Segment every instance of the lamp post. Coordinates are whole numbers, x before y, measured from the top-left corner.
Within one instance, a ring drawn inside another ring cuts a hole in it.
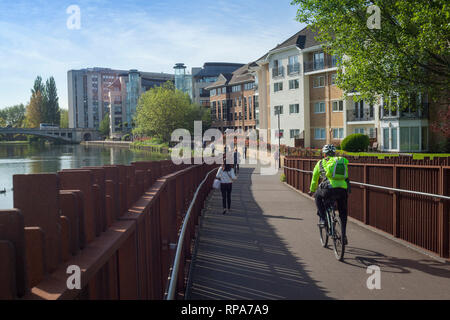
[[[279,141],[278,148],[278,160],[279,168],[281,168],[280,157],[280,145],[281,145],[280,141],[281,137],[280,132],[280,106],[275,106],[278,118],[278,143]]]

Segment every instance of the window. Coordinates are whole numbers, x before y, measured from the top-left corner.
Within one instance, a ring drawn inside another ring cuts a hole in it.
[[[335,67],[337,66],[338,56],[336,55],[332,55],[331,58],[331,67]]]
[[[274,83],[274,92],[282,91],[283,89],[283,83],[281,82],[277,82],[279,83]]]
[[[313,88],[317,88],[324,87],[325,85],[325,77],[323,76],[317,76],[319,77],[314,77],[313,84]]]
[[[314,139],[317,140],[325,140],[325,128],[315,128],[314,131]]]
[[[232,86],[232,92],[237,92],[241,91],[241,85],[235,85],[237,86]]]
[[[384,149],[390,149],[389,142],[389,128],[383,128],[383,144]]]
[[[325,113],[325,102],[316,102],[314,105],[314,113]]]
[[[397,128],[391,128],[391,149],[396,149],[398,148],[397,141]],[[372,127],[371,129],[373,129]]]
[[[324,53],[322,52],[316,52],[318,53],[314,53],[314,70],[319,70],[324,68]]]
[[[333,101],[332,104],[332,111],[334,112],[338,112],[343,111],[343,101],[341,100],[339,101]]]
[[[344,131],[344,129],[342,128],[333,128],[333,139],[343,139]]]
[[[355,128],[354,133],[366,134],[365,133],[365,128]]]
[[[293,79],[295,80],[289,80],[289,89],[298,89],[299,87],[299,80],[297,79]]]
[[[244,84],[244,90],[251,90],[255,87],[255,83],[253,82],[249,83]]]
[[[291,139],[294,138],[300,134],[300,130],[298,129],[291,129],[290,132],[290,137]]]
[[[330,80],[331,84],[331,85],[335,85],[337,74],[332,74],[331,77],[331,82]]]
[[[289,110],[290,114],[297,113],[299,113],[299,104],[290,104],[289,106]]]
[[[298,61],[298,56],[296,55],[294,56],[290,56],[288,59],[288,74],[297,73],[299,73],[300,69],[300,65]]]
[[[279,106],[274,106],[274,114],[275,116],[278,115],[278,111],[280,115],[283,114],[283,106],[281,105]]]
[[[216,89],[212,89],[210,92],[211,96],[215,96],[216,94]]]

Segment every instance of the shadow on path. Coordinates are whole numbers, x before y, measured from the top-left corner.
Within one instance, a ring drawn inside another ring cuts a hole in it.
[[[255,200],[251,189],[253,168],[241,168],[238,180],[233,184],[232,199],[232,211],[226,215],[222,215],[222,201],[220,191],[215,190],[206,204],[200,228],[197,251],[193,261],[191,284],[187,292],[187,299],[259,300],[270,299],[328,299],[327,291],[319,286],[316,281],[311,278],[304,264],[289,251],[286,244],[276,233],[272,226],[267,222],[267,218],[276,219],[303,220],[281,215],[266,215]]]

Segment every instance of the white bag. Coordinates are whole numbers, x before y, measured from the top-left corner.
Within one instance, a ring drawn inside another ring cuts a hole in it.
[[[216,189],[220,189],[221,181],[217,179],[215,179],[213,183],[213,188]]]

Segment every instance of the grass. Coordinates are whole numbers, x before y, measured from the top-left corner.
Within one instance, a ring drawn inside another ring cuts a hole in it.
[[[352,156],[375,156],[379,158],[377,159],[383,159],[387,157],[397,157],[400,155],[397,153],[381,153],[359,152],[355,152],[337,151],[341,154]],[[450,155],[450,154],[446,153],[403,153],[408,155],[412,155],[414,160],[421,160],[425,158],[423,157],[429,157],[431,160],[435,157],[449,157]]]
[[[29,141],[0,141],[0,144],[14,145],[15,144],[29,144]]]

